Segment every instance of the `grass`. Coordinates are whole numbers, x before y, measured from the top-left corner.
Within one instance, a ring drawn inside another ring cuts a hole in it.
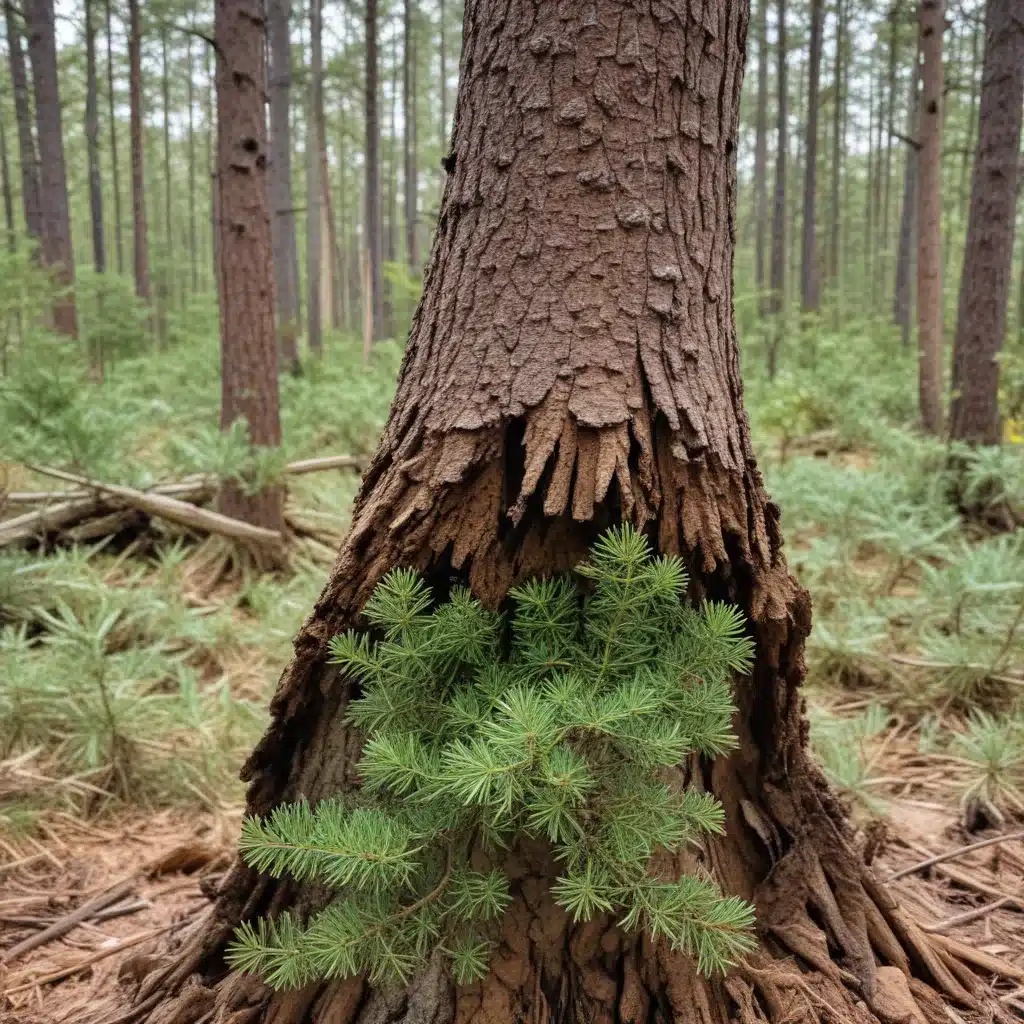
[[[966,469],[958,476],[948,446],[915,432],[915,360],[885,327],[862,321],[833,333],[812,324],[787,336],[778,378],[768,382],[756,334],[743,353],[752,430],[769,489],[782,509],[790,566],[813,595],[815,625],[808,647],[813,746],[841,795],[871,815],[886,812],[877,759],[893,722],[910,723],[925,749],[955,760],[965,817],[1024,813],[1024,530],[995,532],[964,519],[957,504],[966,498],[1024,512],[1024,446],[957,455]],[[21,828],[38,810],[55,805],[92,815],[126,800],[149,805],[231,802],[238,797],[237,765],[262,730],[267,699],[290,653],[291,638],[314,602],[326,574],[325,567],[299,564],[290,576],[246,575],[234,585],[204,594],[190,571],[191,543],[169,529],[141,548],[118,552],[103,543],[38,554],[0,552],[0,828]],[[114,361],[99,391],[53,339],[35,336],[10,355],[10,374],[0,383],[0,434],[11,487],[47,489],[51,484],[18,468],[24,461],[48,462],[108,481],[140,485],[201,471],[252,482],[275,476],[284,460],[329,453],[368,454],[385,422],[401,353],[397,344],[378,345],[367,367],[356,342],[330,337],[324,360],[281,380],[284,453],[254,458],[239,429],[223,435],[217,428],[219,392],[214,310],[199,302],[175,317],[167,350],[137,354],[130,309],[112,330]],[[330,473],[291,480],[293,501],[332,532],[343,532],[358,480],[354,473]],[[847,691],[859,703],[856,714],[828,712]]]

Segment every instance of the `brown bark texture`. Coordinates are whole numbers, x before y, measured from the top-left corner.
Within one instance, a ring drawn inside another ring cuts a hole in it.
[[[100,167],[99,138],[98,86],[96,60],[96,36],[93,18],[93,0],[85,0],[84,10],[85,26],[87,74],[86,117],[85,122],[87,141],[87,153],[93,258],[96,273],[103,273],[106,268],[106,257],[104,235],[102,184]]]
[[[920,0],[919,15],[922,62],[922,90],[919,120],[917,248],[917,308],[919,371],[919,406],[922,428],[929,433],[936,434],[942,429],[942,364],[943,332],[942,263],[941,259],[942,201],[941,169],[944,0]]]
[[[292,62],[289,29],[291,6],[289,0],[268,0],[267,7],[269,64],[270,128],[269,189],[272,212],[272,234],[274,278],[279,351],[282,363],[293,372],[297,371],[299,364],[297,343],[298,283],[294,273],[297,265],[295,216],[291,177],[291,133],[290,112],[292,77]]]
[[[811,24],[809,46],[809,73],[806,129],[802,248],[801,283],[802,308],[806,311],[817,312],[820,306],[816,211],[818,120],[819,92],[824,4],[823,0],[811,0]]]
[[[33,129],[29,91],[24,54],[22,25],[10,0],[4,0],[4,7],[9,68],[13,94],[18,136],[22,203],[27,232],[32,240],[39,242],[42,236],[42,214],[38,157]]]
[[[53,325],[59,333],[75,338],[78,332],[74,292],[74,263],[63,139],[57,64],[54,0],[31,0],[25,5],[29,34],[29,49],[35,104],[37,142],[40,165],[40,190],[42,217],[41,249],[44,263],[52,272],[58,290],[53,307]]]
[[[724,979],[701,980],[692,961],[647,938],[622,935],[608,919],[573,927],[549,894],[553,868],[543,847],[516,848],[505,863],[515,897],[500,926],[491,972],[481,983],[454,988],[437,963],[405,989],[375,990],[356,977],[279,994],[224,969],[222,946],[240,920],[289,906],[312,911],[323,897],[235,867],[222,885],[214,909],[184,940],[175,962],[145,978],[136,997],[152,1024],[330,1022],[334,1024],[562,1024],[870,1021],[947,1022],[937,990],[972,1004],[955,971],[878,883],[855,850],[845,816],[807,755],[801,691],[810,599],[787,572],[778,517],[757,470],[743,406],[733,312],[732,266],[736,195],[735,147],[749,6],[741,0],[628,7],[614,2],[514,3],[468,0],[450,175],[388,425],[356,500],[352,526],[329,582],[302,630],[272,705],[272,724],[245,766],[249,812],[263,814],[283,800],[322,798],[357,785],[358,735],[344,723],[353,684],[327,664],[329,639],[360,623],[360,609],[383,574],[398,564],[418,567],[440,592],[460,580],[494,608],[517,580],[569,570],[606,525],[626,519],[646,531],[660,552],[682,554],[691,568],[695,594],[740,603],[758,648],[752,675],[737,681],[739,749],[732,757],[686,764],[688,783],[714,791],[725,806],[728,833],[682,859],[680,868],[711,871],[725,890],[756,901],[763,949]]]
[[[131,178],[133,225],[133,249],[135,290],[137,297],[147,303],[151,298],[144,168],[144,131],[142,109],[141,33],[139,0],[128,0],[129,18],[128,48],[129,60]]]
[[[953,438],[977,444],[998,444],[1002,438],[998,398],[999,356],[1007,326],[1007,307],[1011,285],[1019,154],[1024,104],[1024,18],[1017,0],[988,0],[986,7],[985,45],[976,153],[954,349],[950,433]]]
[[[267,193],[267,139],[263,105],[264,20],[261,7],[248,0],[217,0],[215,8],[217,119],[217,246],[221,334],[221,427],[226,430],[241,416],[246,420],[252,445],[278,447],[281,439],[278,396],[277,351],[274,316],[269,203]],[[276,486],[252,495],[232,484],[222,487],[218,508],[223,514],[280,532],[283,524],[283,492]]]

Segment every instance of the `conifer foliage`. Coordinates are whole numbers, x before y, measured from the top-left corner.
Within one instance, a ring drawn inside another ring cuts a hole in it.
[[[361,696],[351,704],[350,721],[365,734],[359,793],[318,803],[281,805],[267,819],[247,818],[239,845],[245,862],[260,872],[339,890],[337,899],[305,925],[289,914],[240,926],[228,957],[235,969],[258,974],[277,989],[364,972],[374,981],[407,980],[437,947],[449,955],[455,980],[464,984],[486,974],[493,926],[511,900],[510,881],[499,868],[502,851],[525,839],[548,841],[559,866],[554,898],[577,922],[612,913],[626,931],[644,930],[695,957],[702,972],[720,971],[752,944],[752,907],[725,896],[704,876],[668,876],[654,856],[722,829],[723,811],[711,795],[681,786],[676,768],[691,751],[712,757],[732,748],[730,674],[749,669],[753,650],[738,609],[713,602],[694,607],[682,600],[688,579],[679,559],[653,556],[644,537],[628,526],[605,533],[573,578],[535,580],[511,591],[512,609],[507,617],[487,611],[463,588],[438,605],[415,572],[396,569],[380,583],[364,610],[373,634],[350,631],[332,641],[333,660],[361,682]]]

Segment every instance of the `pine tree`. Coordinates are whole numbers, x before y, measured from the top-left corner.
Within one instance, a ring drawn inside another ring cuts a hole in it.
[[[626,931],[645,930],[693,956],[704,974],[720,970],[751,945],[752,909],[741,899],[724,897],[710,880],[695,876],[672,878],[651,870],[652,857],[722,828],[723,810],[711,794],[682,787],[671,771],[692,751],[711,758],[734,747],[729,674],[749,670],[753,650],[738,609],[709,602],[696,609],[682,601],[688,580],[680,558],[651,556],[646,538],[627,525],[604,534],[577,572],[585,587],[566,577],[533,580],[509,592],[516,608],[509,621],[487,610],[462,587],[435,608],[427,585],[411,570],[394,569],[379,585],[363,611],[375,635],[351,630],[331,642],[333,661],[360,682],[362,696],[352,704],[348,721],[365,735],[359,795],[278,806],[267,818],[249,817],[243,826],[239,849],[247,864],[262,872],[341,890],[340,897],[303,927],[289,914],[240,926],[228,961],[281,989],[363,973],[376,981],[408,981],[438,947],[449,956],[456,981],[473,981],[487,973],[488,922],[501,916],[510,898],[510,881],[499,868],[475,869],[481,848],[495,863],[521,839],[549,841],[562,871],[552,887],[555,900],[577,922],[612,913]]]

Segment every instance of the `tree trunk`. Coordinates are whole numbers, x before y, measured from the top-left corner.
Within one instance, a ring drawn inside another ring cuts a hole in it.
[[[194,113],[195,101],[194,78],[194,66],[192,52],[192,36],[188,35],[186,39],[187,109],[188,209],[188,244],[191,290],[194,295],[199,291],[196,185],[196,155]]]
[[[954,349],[950,432],[953,439],[979,444],[998,444],[1002,438],[998,399],[999,355],[1006,332],[1007,310],[1012,274],[1016,197],[1024,94],[1024,23],[1017,0],[987,0],[985,20],[985,46],[976,153]]]
[[[922,59],[922,87],[919,141],[917,288],[917,309],[919,364],[919,403],[922,426],[927,433],[938,434],[942,427],[942,364],[943,330],[942,267],[941,253],[942,207],[941,160],[943,68],[942,53],[944,22],[943,0],[921,0],[919,9]]]
[[[771,291],[769,311],[775,318],[768,350],[768,371],[771,378],[775,377],[783,330],[782,319],[785,298],[786,212],[786,175],[788,136],[788,97],[787,74],[786,13],[785,0],[777,0],[776,76],[777,80],[777,141],[771,247],[770,286]]]
[[[958,191],[958,221],[961,225],[968,216],[968,173],[970,166],[970,155],[973,151],[977,155],[975,137],[978,112],[978,70],[981,59],[980,48],[980,38],[982,34],[976,24],[971,29],[970,94],[969,98],[968,117],[960,162]],[[946,250],[951,250],[953,246],[948,246]]]
[[[99,151],[99,138],[98,91],[96,61],[95,30],[93,19],[93,0],[85,0],[84,9],[87,75],[86,96],[86,133],[93,257],[96,273],[105,273],[106,261],[104,237],[103,198]]]
[[[331,311],[331,324],[334,329],[340,329],[345,313],[343,305],[341,255],[337,226],[334,209],[326,135],[327,122],[324,108],[322,70],[320,84],[317,93],[317,106],[314,114],[318,124],[317,131],[319,142],[320,178],[323,220],[326,227],[327,258],[325,264],[327,268],[327,297]]]
[[[116,98],[115,94],[112,27],[111,0],[104,0],[105,30],[106,42],[108,115],[111,157],[111,180],[114,211],[114,219],[117,267],[118,274],[124,273],[122,212],[117,133]]]
[[[141,48],[141,32],[139,0],[128,0],[129,16],[129,34],[128,43],[129,65],[131,160],[133,231],[134,275],[136,296],[148,304],[151,298],[144,170],[144,131],[142,109]]]
[[[384,338],[384,316],[383,293],[380,170],[380,134],[378,108],[377,0],[366,0],[365,11],[365,93],[364,110],[366,139],[365,144],[365,243],[369,268],[370,292],[368,298],[371,309],[374,341]]]
[[[269,203],[267,195],[267,143],[264,113],[264,21],[261,9],[244,0],[215,0],[218,196],[217,242],[221,335],[221,428],[228,429],[238,418],[245,417],[252,445],[274,447],[281,445]],[[221,513],[280,532],[283,526],[283,491],[278,485],[254,494],[246,494],[237,484],[222,485],[218,503]]]
[[[444,160],[448,152],[447,108],[448,104],[447,77],[446,28],[446,15],[445,0],[439,0],[439,33],[440,113],[439,125],[440,129],[440,151],[442,155],[441,174],[443,180],[445,172],[444,167]]]
[[[398,167],[397,105],[400,68],[398,34],[397,30],[392,37],[391,54],[391,74],[388,107],[389,111],[385,176],[387,200],[385,218],[385,229],[383,260],[393,266],[398,260],[399,217],[398,212],[398,185],[400,178]],[[392,280],[386,278],[383,285],[384,322],[384,334],[388,337],[394,337],[397,331],[397,322],[395,298],[396,289]]]
[[[167,341],[169,309],[175,298],[175,271],[172,217],[172,179],[170,133],[170,79],[168,45],[168,26],[162,23],[160,32],[161,54],[161,86],[162,120],[164,207],[163,271],[159,280],[160,299],[159,308],[159,335],[163,343]]]
[[[404,211],[407,263],[410,275],[415,278],[421,270],[417,236],[418,220],[418,187],[416,157],[416,115],[415,76],[414,10],[412,0],[404,0],[403,15],[403,138],[404,172]]]
[[[300,367],[297,343],[297,305],[298,283],[294,276],[297,242],[291,176],[291,134],[290,111],[292,76],[292,62],[289,26],[291,11],[290,0],[269,0],[267,6],[269,57],[270,132],[269,188],[272,211],[273,266],[275,279],[279,353],[282,364],[295,374]]]
[[[12,2],[4,0],[4,7],[10,72],[18,133],[22,204],[27,232],[32,242],[41,243],[43,230],[39,163],[33,129],[28,83],[22,46],[23,33]]]
[[[843,152],[845,147],[843,78],[842,74],[845,36],[845,0],[836,0],[836,16],[835,55],[833,81],[833,109],[830,218],[828,275],[836,290],[836,305],[838,310],[841,299],[840,275],[841,267],[841,205],[840,188]]]
[[[0,182],[2,182],[2,188],[4,215],[8,249],[11,253],[17,250],[17,235],[14,218],[13,191],[10,175],[10,168],[4,119],[0,117]]]
[[[307,329],[310,352],[317,357],[323,350],[321,291],[322,256],[321,227],[321,210],[322,192],[320,177],[322,170],[320,158],[320,123],[315,113],[320,105],[317,95],[322,86],[321,23],[321,0],[310,0],[309,12],[311,36],[311,62],[309,72],[309,90],[306,132],[306,182],[307,188],[306,243]]]
[[[865,866],[841,807],[807,753],[802,690],[810,598],[787,573],[777,507],[769,501],[755,462],[743,406],[733,314],[732,264],[736,190],[735,155],[748,6],[745,0],[709,0],[697,12],[662,18],[632,10],[594,23],[588,0],[566,0],[507,17],[505,4],[470,3],[467,12],[450,178],[388,425],[356,501],[352,527],[325,590],[302,630],[272,706],[272,724],[245,767],[250,814],[301,796],[313,801],[357,787],[358,738],[345,719],[352,683],[328,664],[328,640],[348,626],[366,628],[359,611],[383,574],[396,565],[417,566],[440,593],[463,581],[492,609],[518,580],[570,570],[602,528],[621,519],[635,523],[663,553],[682,554],[692,571],[694,596],[732,601],[744,608],[757,649],[753,673],[736,681],[738,752],[710,763],[689,758],[686,777],[724,803],[727,833],[680,858],[675,868],[708,871],[728,891],[755,900],[763,947],[725,978],[701,979],[693,962],[661,942],[622,934],[607,918],[573,926],[548,891],[554,870],[542,847],[521,845],[507,855],[514,899],[501,922],[491,971],[482,982],[455,988],[437,965],[404,988],[375,989],[358,977],[275,994],[251,978],[224,972],[223,946],[237,922],[296,903],[301,913],[315,909],[325,895],[259,876],[238,863],[220,886],[215,908],[179,949],[175,965],[154,970],[138,993],[141,1019],[169,1024],[201,1021],[464,1024],[659,1022],[685,1024],[845,1021],[947,1021],[937,989],[972,1004],[940,953]],[[706,46],[713,62],[682,62]],[[550,175],[550,155],[557,151],[561,173]],[[574,64],[587,78],[554,71]]]
[[[29,54],[33,80],[40,167],[40,190],[42,214],[42,256],[60,290],[54,300],[53,320],[56,331],[71,337],[78,337],[77,316],[74,294],[74,263],[64,151],[57,63],[54,0],[29,0],[26,9],[29,32]]]
[[[899,46],[898,18],[899,6],[895,1],[888,14],[889,22],[887,94],[887,116],[883,180],[882,233],[881,245],[882,251],[882,262],[879,273],[880,286],[883,293],[888,279],[890,247],[890,226],[892,179],[892,158],[895,128],[895,116]]]
[[[803,310],[816,313],[820,309],[819,274],[816,239],[816,185],[819,93],[823,13],[823,0],[811,0],[811,22],[809,46],[809,78],[806,129],[801,289]]]
[[[757,0],[758,19],[757,23],[758,66],[754,179],[755,203],[755,279],[759,314],[763,316],[767,314],[769,304],[766,300],[765,281],[765,254],[768,220],[767,185],[767,99],[768,77],[767,9],[769,0]]]
[[[909,89],[906,130],[908,139],[915,140],[906,145],[902,202],[895,276],[893,318],[895,323],[900,326],[904,346],[908,346],[911,324],[912,298],[911,281],[914,275],[917,226],[917,194],[919,171],[919,150],[915,138],[918,131],[920,96],[920,48],[918,44],[915,54]]]

